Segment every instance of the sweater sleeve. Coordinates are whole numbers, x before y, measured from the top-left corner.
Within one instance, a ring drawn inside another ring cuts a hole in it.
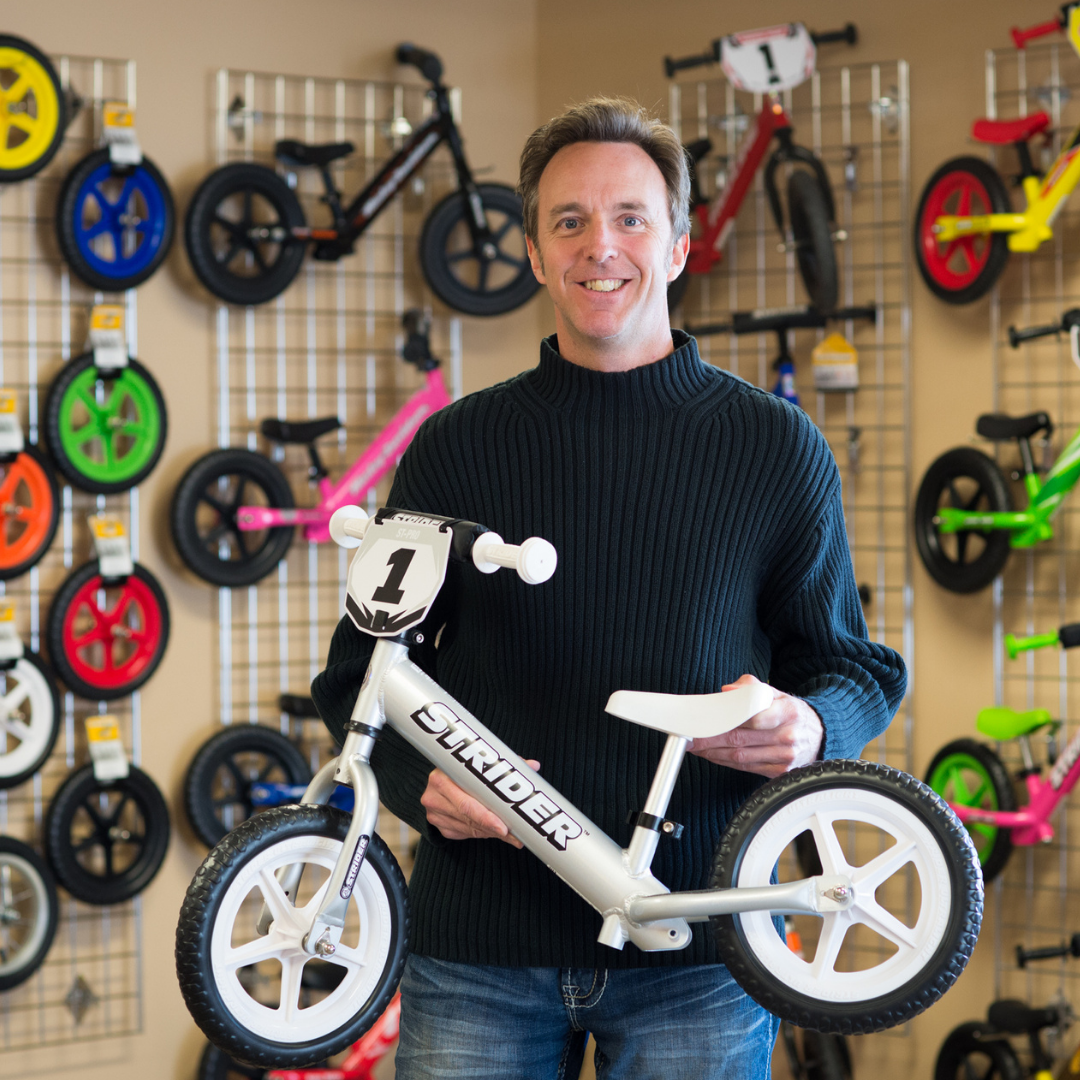
[[[866,744],[886,730],[906,690],[906,670],[901,656],[892,649],[870,641],[860,605],[844,524],[839,475],[830,453],[818,475],[820,496],[808,519],[792,514],[791,540],[761,594],[759,622],[771,645],[770,684],[808,702],[820,716],[825,730],[822,758],[858,758]]]

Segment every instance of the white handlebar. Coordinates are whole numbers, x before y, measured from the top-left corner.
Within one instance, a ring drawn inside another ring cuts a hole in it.
[[[551,543],[539,537],[529,538],[520,545],[509,545],[504,543],[502,537],[493,532],[482,533],[474,542],[472,548],[472,558],[476,568],[485,573],[492,573],[501,566],[516,570],[522,580],[530,584],[538,584],[549,580],[557,568],[557,552]]]
[[[367,513],[360,507],[353,505],[345,505],[336,510],[331,517],[328,528],[332,539],[340,546],[344,548],[355,548],[359,546],[366,531],[369,520]]]

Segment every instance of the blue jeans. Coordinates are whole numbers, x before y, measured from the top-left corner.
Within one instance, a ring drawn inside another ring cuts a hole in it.
[[[749,998],[721,965],[621,970],[601,969],[520,968],[465,965],[410,954],[401,983],[402,1007],[395,1080],[576,1080],[583,1062],[587,1032],[596,1040],[595,1061],[597,1080],[768,1080],[779,1021]]]

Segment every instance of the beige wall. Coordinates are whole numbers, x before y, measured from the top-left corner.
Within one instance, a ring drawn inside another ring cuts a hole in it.
[[[1006,45],[1009,25],[1049,18],[1055,4],[992,0],[912,0],[904,5],[814,0],[794,4],[765,0],[626,0],[600,6],[573,0],[400,0],[392,5],[371,0],[193,0],[169,4],[114,0],[41,0],[5,10],[5,29],[27,37],[48,51],[133,57],[139,64],[139,129],[144,145],[170,179],[181,210],[210,162],[207,121],[212,73],[219,66],[339,76],[401,77],[389,63],[391,45],[406,37],[441,51],[451,82],[464,90],[464,129],[474,165],[493,164],[492,176],[510,181],[524,134],[563,105],[593,92],[628,93],[663,112],[667,98],[659,57],[696,51],[721,32],[797,18],[821,29],[857,21],[862,42],[844,55],[853,62],[905,58],[911,65],[912,188],[916,193],[936,164],[964,149],[970,120],[983,112],[983,50]],[[145,561],[165,580],[174,613],[174,639],[164,666],[144,692],[144,760],[175,806],[184,766],[212,720],[211,590],[178,572],[159,522],[180,470],[212,442],[210,304],[192,284],[179,244],[165,269],[140,289],[140,349],[162,384],[172,419],[168,456],[144,488]],[[23,1055],[0,1055],[0,1075],[67,1075],[77,1068],[84,1080],[150,1076],[190,1080],[201,1039],[184,1012],[173,974],[172,937],[180,898],[201,854],[181,827],[159,880],[145,893],[146,1034],[130,1039]],[[991,701],[989,593],[962,599],[935,588],[916,562],[915,766],[918,771],[946,738],[971,731],[971,701]],[[944,448],[966,440],[975,414],[992,401],[985,302],[957,310],[937,303],[917,280],[914,284],[914,477]],[[928,1075],[941,1038],[953,1024],[981,1014],[990,995],[990,957],[979,954],[955,991],[914,1026],[912,1039],[871,1040],[859,1052],[881,1077]],[[532,364],[538,330],[551,326],[546,298],[517,313],[491,322],[464,320],[465,389],[477,388]]]

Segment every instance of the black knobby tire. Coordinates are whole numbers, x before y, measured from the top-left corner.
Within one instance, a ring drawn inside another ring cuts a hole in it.
[[[133,897],[146,887],[158,871],[166,855],[170,836],[170,823],[165,800],[153,780],[141,770],[131,765],[127,777],[99,783],[89,764],[71,773],[55,794],[45,816],[45,840],[47,856],[59,883],[75,898],[94,905],[116,904]],[[121,845],[134,849],[131,857],[118,867],[114,848]]]
[[[160,236],[157,248],[148,262],[136,271],[125,275],[106,275],[89,263],[80,249],[76,234],[78,216],[82,210],[78,198],[84,184],[92,174],[110,161],[109,149],[102,149],[87,155],[72,168],[61,186],[56,211],[57,238],[61,253],[75,275],[93,289],[116,293],[135,287],[150,277],[163,262],[172,246],[175,229],[175,209],[171,191],[166,180],[152,160],[144,156],[139,165],[127,170],[118,170],[118,175],[143,174],[141,179],[156,188],[161,204]]]
[[[963,305],[979,299],[991,289],[1004,269],[1009,257],[1008,234],[997,232],[988,235],[985,242],[989,245],[984,264],[973,281],[966,285],[953,287],[935,277],[923,244],[934,244],[931,229],[934,221],[926,219],[933,210],[932,204],[938,201],[936,197],[937,188],[952,174],[968,174],[984,189],[990,205],[985,211],[992,213],[1008,213],[1012,210],[1008,191],[998,172],[981,158],[966,156],[946,161],[929,179],[922,192],[915,217],[914,238],[916,261],[921,275],[928,288],[940,299],[956,305]]]
[[[983,884],[977,856],[965,829],[945,803],[917,779],[894,768],[866,761],[827,761],[795,770],[764,785],[743,805],[727,827],[717,848],[711,885],[715,888],[768,884],[770,870],[763,871],[764,880],[751,882],[740,876],[744,859],[765,824],[790,808],[795,819],[801,820],[803,799],[809,807],[825,793],[830,805],[846,799],[885,800],[897,813],[919,821],[930,832],[941,873],[948,877],[948,912],[931,911],[931,926],[945,926],[931,956],[901,985],[872,997],[857,998],[848,988],[842,1000],[827,1001],[822,995],[797,991],[756,952],[743,922],[754,915],[715,916],[711,921],[722,960],[741,987],[765,1009],[800,1027],[846,1035],[882,1030],[907,1021],[934,1003],[953,983],[965,967],[976,942],[983,910]],[[777,933],[773,949],[787,949]],[[775,834],[764,833],[764,845],[775,842]],[[789,840],[810,827],[804,823]],[[928,903],[923,882],[923,907]]]
[[[16,771],[7,771],[14,763],[9,764],[5,759],[7,755],[5,751],[0,751],[0,789],[14,788],[27,780],[42,767],[52,752],[59,733],[61,722],[60,697],[54,674],[41,656],[26,648],[22,658],[12,666],[17,675],[20,664],[29,664],[35,669],[47,688],[47,700],[51,706],[51,715],[47,717],[31,717],[30,726],[40,729],[48,725],[48,733],[34,756]],[[0,740],[0,748],[5,744]]]
[[[934,580],[948,590],[959,593],[971,593],[988,586],[1004,567],[1010,553],[1010,536],[1006,530],[983,531],[969,530],[945,536],[940,533],[934,520],[945,495],[951,507],[1000,512],[1012,510],[1012,502],[1007,482],[996,464],[987,456],[974,448],[962,447],[948,451],[933,462],[920,483],[915,502],[914,525],[918,552],[926,569]],[[967,550],[974,543],[974,551]]]
[[[983,1080],[1023,1080],[1028,1075],[1008,1041],[988,1030],[987,1023],[975,1021],[961,1024],[948,1035],[942,1045],[935,1063],[934,1080],[953,1080],[976,1076]]]
[[[305,1041],[281,1042],[253,1033],[239,1022],[225,1003],[214,972],[212,949],[216,921],[231,887],[248,863],[281,844],[305,837],[345,841],[350,817],[331,808],[307,805],[274,808],[249,819],[230,833],[209,853],[189,887],[181,910],[176,937],[177,976],[188,1009],[205,1036],[228,1056],[254,1066],[294,1068],[317,1062],[345,1049],[373,1025],[393,998],[406,958],[409,920],[406,884],[396,861],[380,837],[372,835],[360,874],[373,873],[367,880],[376,884],[388,906],[390,926],[371,925],[371,935],[387,933],[387,955],[365,1000],[358,1000],[350,1019],[328,1034]],[[354,992],[346,983],[341,984],[341,993]],[[353,897],[361,891],[359,881]]]
[[[489,286],[490,268],[473,251],[468,225],[466,197],[459,191],[453,192],[435,206],[425,221],[420,240],[419,256],[424,277],[435,294],[450,307],[473,316],[495,316],[514,310],[528,301],[540,287],[532,270],[524,245],[521,200],[511,188],[497,184],[481,184],[478,189],[498,253],[492,265],[510,268],[499,272],[494,288]],[[476,269],[475,277],[464,272],[471,267]],[[462,273],[454,272],[460,266]]]
[[[309,783],[312,776],[311,769],[299,749],[282,734],[258,725],[238,725],[219,732],[202,744],[189,765],[184,782],[184,806],[190,824],[198,839],[208,847],[213,847],[232,829],[256,812],[249,793],[253,783],[280,782],[296,785]],[[227,827],[224,819],[226,807],[234,808],[232,823]],[[258,768],[256,777],[245,775],[245,764]]]
[[[852,1080],[852,1068],[849,1049],[845,1037],[841,1035],[816,1032],[812,1030],[805,1030],[802,1037],[803,1059],[807,1080]]]
[[[214,585],[232,587],[254,584],[272,571],[287,552],[293,539],[293,527],[277,527],[259,532],[241,532],[236,525],[236,511],[240,505],[252,505],[240,501],[251,486],[259,490],[264,505],[287,510],[295,505],[287,479],[275,465],[263,456],[247,450],[224,449],[202,456],[185,472],[174,495],[171,508],[171,532],[179,554],[187,566],[200,577]],[[232,485],[234,479],[236,490],[235,498],[225,502],[222,492]],[[223,539],[226,543],[227,558],[221,558]],[[209,507],[210,517],[207,521],[201,507]]]
[[[128,366],[136,376],[144,382],[151,393],[158,416],[158,436],[149,458],[139,470],[121,482],[107,482],[89,477],[72,462],[65,450],[61,433],[63,399],[72,383],[88,368],[95,366],[93,352],[88,352],[70,361],[58,374],[50,385],[45,405],[44,434],[49,451],[61,474],[76,488],[98,494],[114,494],[129,490],[143,481],[157,465],[163,451],[167,435],[167,412],[164,398],[159,386],[148,369],[133,357],[128,357]]]
[[[15,168],[0,168],[0,183],[11,183],[27,179],[43,169],[52,159],[61,145],[68,122],[66,98],[58,75],[49,57],[25,39],[10,35],[0,34],[0,49],[15,49],[26,53],[43,68],[51,83],[56,96],[57,120],[56,127],[44,149],[31,161],[23,166]]]
[[[306,225],[300,202],[283,178],[265,165],[242,162],[226,165],[209,174],[196,191],[185,218],[185,245],[193,268],[200,281],[214,295],[230,304],[255,305],[267,302],[282,293],[298,274],[305,255],[305,242],[288,239],[279,243],[252,240],[246,235],[252,226],[290,230]],[[246,265],[242,268],[237,262],[242,256]]]
[[[45,478],[49,491],[48,520],[40,543],[22,562],[4,567],[0,567],[0,580],[9,580],[20,576],[28,571],[44,557],[54,539],[60,516],[60,490],[52,467],[45,455],[36,446],[26,443],[22,452],[36,464]],[[5,527],[2,519],[0,519],[0,529]]]
[[[961,755],[972,758],[984,780],[990,784],[992,798],[988,809],[1011,812],[1017,809],[1015,795],[1009,773],[1001,759],[990,747],[970,738],[953,741],[941,748],[931,761],[926,773],[926,783],[946,801],[955,802],[955,792],[948,791],[948,779],[935,777],[951,758]],[[1013,847],[1010,829],[999,827],[982,829],[974,823],[967,828],[980,832],[980,836],[972,838],[979,855],[984,881],[989,882],[999,875],[1009,860]],[[981,847],[979,840],[985,840]]]
[[[211,1043],[207,1043],[200,1057],[196,1080],[262,1080],[267,1070],[259,1067],[246,1065],[236,1061],[220,1050]]]
[[[143,685],[157,670],[167,649],[171,622],[167,598],[161,585],[153,574],[138,562],[133,565],[133,572],[128,581],[134,578],[139,588],[144,588],[158,627],[144,661],[134,675],[119,682],[108,680],[96,684],[79,673],[67,650],[66,618],[69,610],[87,584],[100,575],[99,561],[95,559],[74,570],[62,584],[51,602],[46,623],[46,641],[51,662],[61,680],[72,692],[90,701],[113,700],[127,696]],[[126,583],[120,583],[119,588],[126,589]]]
[[[796,249],[796,262],[803,282],[813,306],[826,314],[835,310],[838,298],[838,278],[837,263],[828,211],[828,201],[816,175],[804,169],[796,169],[789,178],[787,189],[789,218]]]
[[[12,837],[0,836],[0,867],[6,867],[10,875],[20,877],[25,888],[13,889],[10,898],[0,893],[0,907],[6,917],[0,925],[0,941],[3,947],[0,962],[0,992],[8,991],[29,979],[42,964],[55,936],[59,911],[59,901],[53,877],[47,865],[33,849]],[[26,927],[26,935],[21,941],[16,938],[22,927]],[[8,901],[12,902],[9,915]]]

